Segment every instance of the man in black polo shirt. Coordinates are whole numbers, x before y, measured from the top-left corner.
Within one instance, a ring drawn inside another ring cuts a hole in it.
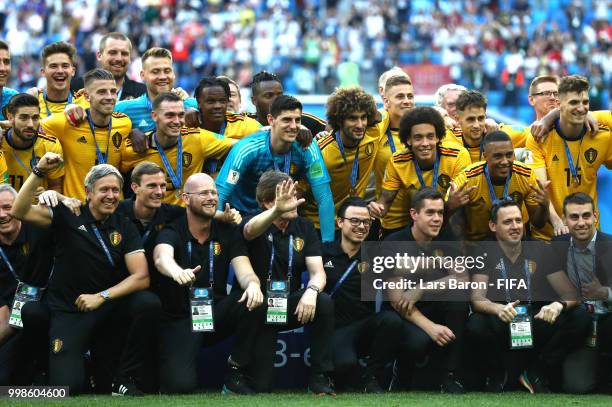
[[[47,349],[48,317],[45,322],[44,315],[48,314],[47,307],[41,303],[42,287],[46,286],[53,260],[52,251],[47,249],[53,245],[52,235],[49,231],[14,218],[10,214],[17,193],[9,184],[0,184],[0,345],[0,384],[32,384],[33,364],[37,363],[37,369],[46,369]],[[19,293],[30,292],[32,301],[25,302],[14,298],[19,283]],[[39,320],[41,312],[43,323]]]
[[[374,302],[361,301],[361,275],[365,270],[365,264],[361,262],[361,244],[367,237],[372,222],[366,201],[358,197],[348,197],[340,207],[337,214],[337,224],[341,232],[341,239],[323,244],[323,261],[327,279],[326,292],[334,299],[335,325],[333,337],[334,364],[336,377],[344,376],[357,369],[359,356],[368,356],[363,383],[365,393],[384,393],[380,381],[385,365],[394,359],[398,349],[402,326],[402,321],[398,314],[392,310],[384,310],[376,314]]]
[[[72,395],[83,390],[85,380],[83,354],[91,347],[95,363],[102,353],[100,360],[110,365],[113,355],[119,355],[112,385],[113,395],[142,395],[135,383],[139,378],[147,341],[156,328],[160,306],[158,297],[145,290],[150,284],[145,256],[137,230],[129,220],[115,213],[123,181],[118,169],[106,164],[93,166],[84,180],[88,203],[82,206],[80,215],[74,215],[63,203],[52,209],[30,205],[36,189],[42,184],[46,173],[62,163],[61,157],[53,153],[46,153],[33,170],[17,197],[12,212],[13,216],[51,229],[56,239],[54,271],[49,281],[47,297],[51,312],[50,381],[51,385],[68,385]],[[117,332],[126,332],[125,344],[120,348],[109,349],[120,336]]]
[[[162,303],[162,321],[160,333],[160,386],[162,392],[183,393],[195,391],[197,385],[196,364],[198,351],[203,342],[217,342],[235,333],[235,341],[228,363],[230,372],[224,386],[223,393],[254,394],[243,372],[252,362],[253,344],[263,324],[264,308],[260,306],[263,301],[260,283],[252,268],[238,227],[216,221],[214,217],[218,201],[214,180],[205,173],[191,175],[184,185],[182,198],[186,205],[186,214],[160,232],[154,252],[155,265],[161,275],[157,289]],[[227,296],[226,288],[230,263],[234,269],[241,290],[234,290]]]
[[[494,204],[490,213],[489,228],[495,235],[496,241],[478,250],[485,249],[484,266],[472,269],[472,283],[485,286],[472,289],[472,303],[473,311],[468,322],[468,335],[483,353],[488,363],[487,390],[499,392],[516,386],[516,376],[509,368],[512,361],[524,369],[518,380],[532,393],[550,392],[548,383],[553,372],[559,372],[561,363],[567,354],[585,341],[589,326],[589,319],[584,307],[577,307],[576,292],[563,270],[564,266],[548,245],[536,241],[525,243],[521,241],[524,226],[521,211],[517,204],[510,199]]]
[[[452,291],[456,297],[442,296],[449,292],[443,286],[448,287],[450,280],[467,281],[467,273],[458,268],[452,269],[437,268],[415,270],[412,276],[418,276],[418,280],[429,284],[418,283],[416,287],[403,292],[397,291],[391,293],[391,305],[405,320],[401,349],[403,374],[411,369],[409,360],[415,361],[422,358],[431,351],[433,344],[446,349],[445,357],[447,372],[440,385],[442,391],[454,394],[461,394],[465,392],[457,373],[463,348],[464,331],[469,309],[466,297],[462,299],[460,290]],[[437,257],[454,256],[458,254],[453,248],[440,242],[436,242],[443,224],[444,210],[444,202],[442,194],[433,188],[427,187],[418,191],[413,195],[410,215],[413,223],[404,229],[387,236],[384,240],[391,242],[415,242],[411,250],[419,249],[419,253],[413,252],[414,256],[424,255]]]
[[[334,394],[334,389],[328,374],[333,370],[331,337],[333,332],[334,318],[333,303],[329,295],[322,291],[327,283],[321,256],[321,244],[312,222],[297,216],[297,208],[304,200],[297,200],[295,193],[295,184],[287,174],[277,171],[267,171],[262,174],[256,189],[256,198],[263,212],[244,221],[243,235],[247,242],[249,257],[267,295],[266,303],[272,298],[273,307],[267,306],[265,328],[257,341],[256,349],[257,355],[262,357],[262,363],[259,367],[256,388],[266,390],[270,388],[276,340],[276,331],[289,330],[304,325],[310,325],[311,355],[311,372],[309,382],[309,390],[316,394]],[[310,278],[305,288],[301,288],[301,276],[303,271],[308,271]],[[291,183],[291,189],[287,188],[287,183]]]

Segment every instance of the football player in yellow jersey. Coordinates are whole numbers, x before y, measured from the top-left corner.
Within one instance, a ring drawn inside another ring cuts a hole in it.
[[[445,135],[445,126],[443,118],[433,107],[417,107],[405,113],[401,120],[399,132],[401,141],[404,148],[397,151],[390,160],[387,166],[381,197],[377,203],[382,205],[382,213],[378,213],[384,221],[388,208],[392,207],[399,191],[403,190],[405,194],[404,204],[397,215],[397,223],[393,223],[391,228],[383,227],[382,233],[383,237],[404,227],[409,223],[412,194],[424,187],[432,187],[445,194],[452,180],[466,167],[471,164],[469,153],[462,147],[458,146],[454,143],[442,143]]]
[[[487,135],[483,141],[485,161],[475,163],[469,166],[454,178],[447,193],[447,208],[451,213],[464,206],[463,213],[457,212],[456,215],[462,216],[464,221],[461,227],[461,235],[467,240],[474,241],[483,240],[489,235],[488,214],[494,202],[505,199],[512,199],[521,206],[524,221],[530,220],[531,224],[536,227],[542,227],[548,220],[549,199],[546,190],[548,182],[542,183],[537,179],[534,171],[526,165],[514,160],[514,151],[510,137],[505,132],[497,131]]]
[[[249,117],[245,114],[237,114],[228,112],[229,101],[230,97],[230,89],[227,83],[214,77],[204,77],[199,83],[194,93],[197,101],[200,114],[200,123],[199,127],[206,133],[220,139],[228,138],[236,141],[250,134],[257,132],[261,127],[260,123],[256,120]],[[205,172],[215,175],[221,167],[223,163],[214,158],[208,160],[205,164]]]
[[[192,174],[199,173],[206,158],[211,157],[219,159],[226,155],[232,145],[232,141],[218,139],[211,135],[204,135],[197,129],[184,128],[185,109],[182,98],[171,91],[157,96],[152,105],[152,117],[155,124],[156,130],[145,135],[149,138],[149,148],[142,154],[136,153],[133,149],[130,142],[127,142],[122,150],[120,171],[124,173],[128,172],[141,162],[148,161],[158,164],[165,172],[167,179],[167,185],[163,200],[165,203],[185,206],[180,197],[181,190],[184,183]]]
[[[568,232],[561,218],[564,198],[572,193],[583,192],[593,197],[597,210],[597,192],[596,185],[598,168],[603,164],[612,169],[612,143],[610,129],[607,125],[606,117],[610,115],[609,111],[594,115],[597,119],[600,115],[604,119],[599,122],[599,131],[594,135],[584,136],[586,132],[585,120],[589,107],[589,83],[586,78],[578,76],[568,76],[561,79],[558,89],[560,104],[560,117],[546,139],[538,144],[530,134],[527,141],[527,147],[532,153],[533,166],[539,179],[551,181],[550,190],[551,201],[550,216],[550,224],[543,228],[535,231],[534,237],[550,241],[553,235],[558,235]]]
[[[65,107],[70,104],[83,103],[85,98],[81,95],[77,98],[70,90],[70,83],[76,72],[74,61],[76,57],[76,50],[74,46],[66,42],[61,41],[46,45],[41,54],[42,66],[40,71],[41,75],[45,77],[46,85],[45,89],[32,88],[28,92],[39,99],[41,118],[46,118],[50,116],[54,113],[59,113],[63,112]]]
[[[11,129],[7,133],[1,147],[7,164],[9,183],[18,191],[30,174],[33,168],[44,154],[49,151],[63,156],[63,152],[59,142],[56,138],[39,131],[40,114],[39,101],[33,96],[22,92],[12,97],[7,108],[7,117],[11,125]],[[51,189],[62,193],[63,187],[64,167],[59,167],[49,173],[41,189]]]
[[[453,140],[460,145],[464,146],[468,150],[473,163],[483,160],[483,151],[482,140],[487,131],[487,120],[486,115],[487,101],[484,95],[479,92],[470,90],[460,93],[455,103],[457,119],[460,128],[448,129],[446,135],[449,141]],[[516,148],[525,146],[525,139],[524,128],[505,125],[500,125],[498,128],[508,134],[511,138],[513,146]]]
[[[113,113],[114,107],[117,100],[117,87],[113,74],[99,67],[88,72],[84,76],[84,94],[92,108],[86,110],[86,120],[77,126],[72,126],[63,114],[53,115],[42,121],[42,127],[47,135],[56,137],[60,141],[64,154],[64,166],[65,174],[63,187],[64,195],[85,201],[84,178],[92,166],[105,163],[120,168],[121,146],[131,131],[131,122],[126,115],[119,113]]]
[[[383,187],[383,182],[386,166],[395,152],[404,149],[397,131],[403,114],[414,107],[414,96],[413,87],[408,76],[392,76],[387,80],[383,99],[386,112],[381,123],[382,129],[385,134],[381,137],[374,168],[375,172],[376,199],[380,199]],[[407,192],[404,188],[400,188],[391,206],[387,209],[386,216],[380,220],[382,229],[395,229],[405,225],[404,221],[406,214],[405,207],[411,203]]]
[[[375,122],[378,115],[374,98],[359,87],[349,87],[339,88],[328,98],[326,108],[328,122],[332,128],[332,133],[318,140],[319,147],[331,179],[331,189],[336,210],[349,196],[356,196],[363,197],[370,178],[381,135],[384,134]],[[318,208],[309,184],[302,182],[300,186],[306,201],[300,208],[301,214],[309,219],[319,228]]]

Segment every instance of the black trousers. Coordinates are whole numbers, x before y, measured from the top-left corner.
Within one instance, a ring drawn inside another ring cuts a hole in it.
[[[51,385],[69,386],[71,394],[78,394],[84,390],[85,376],[83,356],[87,350],[91,350],[93,362],[118,381],[133,379],[138,382],[146,356],[147,343],[158,330],[159,316],[161,306],[158,296],[148,291],[139,291],[103,304],[100,308],[91,312],[62,312],[52,310],[51,315],[49,368]],[[103,387],[100,391],[107,391]]]
[[[0,348],[0,384],[31,385],[37,374],[46,373],[48,369],[48,337],[50,318],[49,310],[44,297],[39,301],[28,302],[22,306],[21,312],[23,328]]]
[[[231,355],[232,360],[241,366],[247,366],[251,364],[253,359],[253,345],[265,322],[265,307],[261,306],[252,311],[247,310],[245,303],[237,303],[244,291],[232,291],[228,296],[214,303],[213,308],[215,332],[192,332],[191,320],[190,316],[176,320],[162,321],[160,328],[160,347],[159,351],[160,359],[160,390],[164,393],[184,393],[193,392],[197,387],[197,357],[199,349],[203,346],[210,346],[235,334],[235,340]]]
[[[461,357],[464,347],[465,333],[465,329],[469,311],[469,306],[467,302],[463,302],[441,301],[437,302],[432,301],[430,302],[421,302],[417,303],[416,308],[425,316],[433,322],[448,327],[454,334],[456,339],[450,343],[445,347],[446,353],[446,366],[448,371],[456,371],[460,366]],[[411,359],[413,361],[421,359],[427,355],[432,349],[436,345],[426,332],[416,325],[408,321],[404,321],[403,326],[403,337],[401,345],[402,361],[407,361]]]
[[[386,364],[394,360],[397,354],[402,326],[402,319],[395,311],[386,310],[345,326],[336,327],[333,334],[333,355],[336,374],[357,368],[359,357],[369,356],[366,368],[366,375],[380,376]]]
[[[600,351],[607,353],[612,353],[612,314],[606,314],[600,316],[598,322],[598,344]]]
[[[560,314],[553,325],[538,319],[532,319],[532,331],[534,342],[534,347],[530,349],[510,350],[510,337],[508,324],[502,321],[495,315],[476,313],[472,313],[468,320],[467,329],[468,338],[476,345],[485,356],[487,372],[491,374],[502,369],[508,369],[520,364],[519,369],[534,367],[545,369],[544,373],[551,372],[553,368],[558,370],[565,357],[573,350],[585,343],[590,327],[590,316],[584,307],[580,305]],[[541,307],[537,307],[532,310],[532,315],[536,315]],[[514,376],[510,379],[514,382]]]
[[[288,302],[288,323],[284,325],[265,325],[256,341],[256,361],[252,375],[254,379],[255,391],[262,392],[270,391],[272,386],[273,368],[276,346],[277,332],[289,330],[304,326],[297,321],[295,310],[305,290],[301,289],[289,295]],[[311,369],[311,374],[328,373],[333,371],[332,337],[334,328],[334,306],[333,301],[327,293],[320,293],[317,297],[316,308],[314,320],[307,325],[310,329]]]

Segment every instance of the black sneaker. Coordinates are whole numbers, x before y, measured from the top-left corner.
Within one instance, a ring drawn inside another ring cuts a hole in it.
[[[140,390],[136,386],[133,381],[121,381],[123,382],[112,383],[112,396],[117,396],[138,397],[143,397],[144,393]]]
[[[507,385],[508,379],[508,372],[504,369],[503,371],[497,372],[487,377],[485,387],[485,391],[493,393],[502,393]]]
[[[441,393],[458,394],[464,394],[465,390],[463,384],[459,380],[457,376],[453,373],[448,373],[446,378],[441,385]]]
[[[364,382],[365,384],[364,393],[378,394],[382,394],[385,393],[384,389],[379,384],[378,380],[375,376],[371,375],[372,376],[366,376]]]
[[[328,375],[320,373],[320,374],[312,374],[309,380],[308,391],[316,395],[336,395],[333,382]]]
[[[548,383],[546,379],[543,375],[536,375],[533,371],[529,370],[525,370],[520,376],[519,380],[520,384],[524,386],[531,394],[542,393],[542,394],[551,393]]]
[[[244,374],[239,366],[229,363],[228,362],[229,372],[221,393],[223,394],[254,395],[255,391],[250,387],[248,377]]]

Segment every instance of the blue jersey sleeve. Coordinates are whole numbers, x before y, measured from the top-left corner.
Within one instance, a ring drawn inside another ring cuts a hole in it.
[[[226,202],[229,202],[233,192],[241,178],[245,176],[245,171],[248,166],[248,155],[245,155],[245,149],[240,147],[245,143],[238,142],[230,151],[216,179],[216,184],[219,196],[218,203],[218,209],[223,210]]]
[[[14,95],[18,94],[18,91],[15,90],[10,88],[4,87],[1,89],[0,102],[0,120],[6,120],[6,118],[4,114],[5,108],[8,104],[10,100]]]
[[[314,142],[309,145],[306,151],[301,150],[304,162],[305,170],[305,175],[312,188],[313,186],[324,184],[329,184],[331,180],[329,175],[318,144]]]
[[[314,185],[312,187],[312,192],[317,203],[318,209],[320,228],[323,243],[324,242],[329,242],[334,241],[334,236],[335,228],[334,224],[335,218],[335,211],[332,192],[331,193],[330,182]]]
[[[186,109],[189,108],[198,109],[198,105],[196,99],[192,97],[191,97],[184,100],[184,106]]]

